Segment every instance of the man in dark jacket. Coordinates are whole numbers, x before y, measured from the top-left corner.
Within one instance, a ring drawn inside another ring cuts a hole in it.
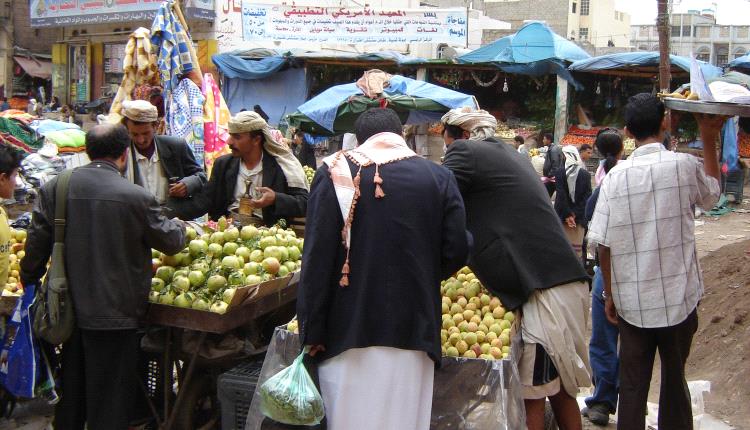
[[[209,184],[197,195],[193,198],[184,212],[193,218],[206,214],[213,219],[230,215],[230,212],[239,208],[240,200],[244,197],[250,198],[254,216],[262,219],[263,223],[270,226],[282,218],[287,219],[305,216],[309,188],[301,165],[287,146],[274,140],[266,122],[256,112],[244,111],[232,118],[228,125],[230,136],[228,144],[233,153],[218,158],[214,164]]]
[[[293,136],[292,143],[292,149],[302,165],[310,167],[314,170],[317,169],[317,164],[314,147],[306,141],[305,134],[302,130],[296,130]]]
[[[122,123],[127,127],[132,142],[126,172],[128,180],[147,189],[156,198],[158,202],[171,210],[168,214],[184,218],[183,208],[194,194],[199,193],[207,181],[203,168],[198,164],[192,151],[183,138],[155,135],[158,124],[158,112],[156,107],[144,100],[124,101],[122,110],[123,118]]]
[[[66,270],[76,316],[76,328],[68,341],[63,344],[61,389],[63,397],[56,407],[54,427],[60,429],[123,430],[128,428],[129,403],[135,388],[136,359],[139,347],[135,333],[140,319],[145,313],[152,274],[151,248],[173,255],[185,244],[185,228],[182,222],[170,220],[164,217],[155,198],[141,187],[131,184],[120,175],[126,166],[130,141],[127,130],[122,125],[100,125],[87,132],[86,147],[91,163],[75,170],[70,179],[67,200],[65,239]],[[54,241],[55,199],[57,180],[53,179],[42,187],[34,208],[26,245],[26,256],[21,262],[21,279],[24,285],[37,284],[44,274]]]
[[[563,154],[561,145],[554,143],[552,133],[545,133],[542,140],[543,146],[547,148],[543,170],[543,174],[547,179],[545,186],[550,197],[553,195],[556,189],[555,182],[556,175],[558,171],[564,169],[565,163],[565,158]]]
[[[497,120],[485,111],[469,111],[456,109],[443,116],[445,142],[448,147],[443,164],[454,173],[466,207],[468,228],[475,240],[475,251],[471,255],[469,265],[486,288],[499,297],[505,307],[514,310],[521,309],[517,330],[523,341],[522,353],[518,359],[527,416],[527,425],[530,430],[544,429],[544,400],[549,396],[560,428],[570,429],[581,428],[581,419],[575,398],[579,388],[589,386],[588,355],[585,333],[588,305],[587,275],[564,234],[560,223],[536,173],[526,159],[511,146],[493,139]],[[471,140],[454,140],[468,135]]]
[[[316,172],[308,209],[302,274],[298,295],[298,313],[303,344],[312,346],[311,353],[320,362],[319,377],[329,430],[374,429],[396,429],[425,430],[429,429],[434,368],[441,355],[440,332],[441,310],[440,283],[465,264],[469,246],[463,205],[453,176],[445,169],[420,157],[407,146],[401,135],[401,124],[396,113],[389,109],[371,109],[360,116],[355,125],[359,147],[329,156]]]

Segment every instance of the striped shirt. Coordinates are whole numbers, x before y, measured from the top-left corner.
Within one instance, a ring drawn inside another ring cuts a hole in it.
[[[690,155],[666,151],[659,142],[639,146],[629,159],[615,166],[603,180],[595,212],[589,227],[588,242],[609,246],[611,257],[611,282],[612,294],[619,316],[632,325],[645,328],[673,326],[683,322],[695,308],[703,293],[703,283],[695,246],[693,204],[709,210],[716,202],[720,193],[718,180],[706,175],[700,160]]]

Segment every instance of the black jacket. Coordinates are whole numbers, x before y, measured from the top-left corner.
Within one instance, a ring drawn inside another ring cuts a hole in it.
[[[545,161],[543,167],[543,175],[546,177],[555,177],[558,171],[559,170],[564,169],[565,161],[565,157],[562,151],[562,147],[560,145],[552,143],[549,147],[547,152],[545,156]]]
[[[190,218],[196,218],[207,213],[212,220],[229,214],[229,207],[234,201],[234,193],[241,160],[231,155],[225,155],[215,160],[209,183],[183,207],[183,213]],[[262,210],[264,223],[269,226],[275,224],[278,220],[299,217],[304,217],[307,205],[308,191],[302,188],[289,187],[284,174],[274,157],[264,150],[263,161],[263,186],[270,188],[276,193],[276,203]]]
[[[534,290],[547,288],[578,280],[588,279],[579,259],[567,239],[542,183],[530,163],[511,146],[494,140],[484,141],[456,140],[448,147],[443,164],[454,173],[466,206],[468,227],[474,238],[475,245],[469,265],[477,276],[488,289],[500,298],[504,306],[512,310],[522,306]]]
[[[317,161],[315,155],[315,150],[313,146],[303,141],[300,145],[296,154],[297,158],[303,166],[307,166],[313,169],[317,169]]]
[[[297,309],[303,344],[323,344],[327,350],[314,358],[322,360],[333,357],[351,348],[382,346],[426,352],[436,362],[440,360],[441,350],[440,338],[441,306],[440,283],[465,264],[468,252],[469,238],[465,229],[465,211],[454,178],[447,170],[429,161],[416,157],[378,167],[385,197],[375,200],[374,166],[362,168],[361,177],[361,195],[356,206],[351,234],[349,286],[339,286],[345,254],[341,239],[343,220],[327,165],[323,165],[316,171],[308,207],[302,270],[298,294]],[[349,162],[354,175],[356,171],[353,164]]]
[[[203,169],[197,162],[191,150],[184,139],[170,136],[155,136],[154,140],[162,168],[167,179],[176,178],[187,186],[188,198],[178,198],[168,197],[166,204],[173,211],[173,215],[188,220],[183,212],[183,208],[189,200],[203,188],[207,181],[206,175]],[[138,171],[138,166],[135,160],[135,147],[131,144],[130,161],[133,164],[135,183],[141,185],[140,181],[141,177]]]
[[[579,169],[576,181],[575,203],[570,197],[569,188],[565,170],[563,169],[557,171],[555,186],[556,185],[555,209],[560,220],[564,222],[566,218],[572,214],[575,215],[576,224],[586,227],[587,221],[585,216],[586,204],[592,192],[591,185],[591,175],[586,169]]]
[[[175,254],[184,247],[185,233],[183,226],[164,217],[155,198],[142,188],[131,183],[120,175],[114,164],[104,161],[95,161],[75,170],[70,179],[68,193],[65,236],[65,266],[74,304],[77,326],[82,329],[99,330],[132,329],[138,327],[138,320],[145,314],[152,276],[151,249],[155,248],[168,254]],[[34,208],[25,248],[26,255],[21,262],[21,279],[23,284],[37,283],[44,274],[54,241],[54,215],[56,178],[42,186]]]

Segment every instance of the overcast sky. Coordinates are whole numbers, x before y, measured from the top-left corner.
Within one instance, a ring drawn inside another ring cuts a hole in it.
[[[674,12],[685,12],[690,9],[696,9],[701,10],[705,8],[710,8],[717,11],[717,20],[719,24],[742,25],[750,25],[750,0],[674,0]],[[654,24],[657,12],[657,0],[616,0],[617,8],[631,14],[631,24]]]

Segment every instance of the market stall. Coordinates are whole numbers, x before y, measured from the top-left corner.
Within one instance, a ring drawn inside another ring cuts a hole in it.
[[[550,119],[542,126],[548,130],[554,129],[559,136],[564,129],[563,124],[567,118],[567,105],[568,83],[578,89],[582,87],[569,72],[566,66],[572,62],[589,58],[588,54],[576,44],[554,33],[547,24],[536,22],[525,24],[517,33],[502,38],[492,43],[458,57],[457,61],[462,64],[491,66],[505,73],[502,90],[507,93],[508,75],[521,75],[528,76],[531,82],[524,86],[525,90],[519,97],[521,102],[526,104],[529,111],[545,106],[555,106],[555,111],[544,112],[543,116]],[[549,82],[549,76],[557,76],[556,82]],[[529,93],[536,93],[536,97],[529,97]],[[550,120],[554,117],[554,123]]]

